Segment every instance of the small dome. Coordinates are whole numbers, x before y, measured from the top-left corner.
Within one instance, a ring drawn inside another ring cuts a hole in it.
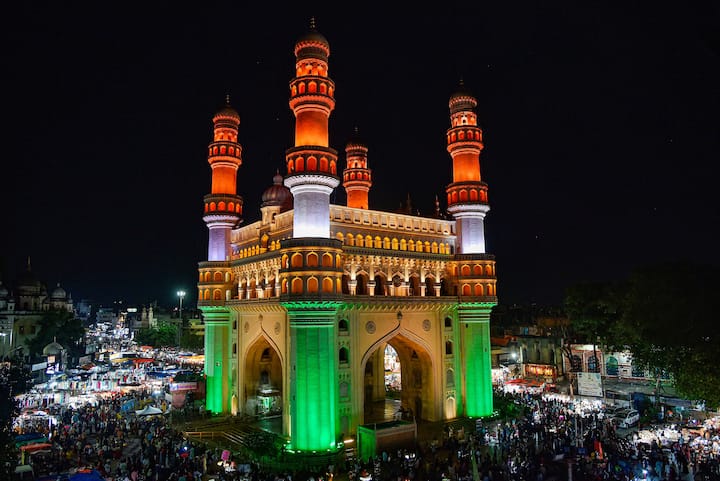
[[[19,290],[32,289],[41,289],[43,286],[41,282],[36,278],[30,268],[19,275],[17,281],[17,286]]]
[[[239,123],[240,121],[240,117],[238,113],[230,104],[230,100],[229,95],[227,95],[225,105],[220,109],[217,112],[214,116],[214,121],[221,119],[232,119]]]
[[[16,293],[20,296],[40,296],[47,295],[47,290],[45,285],[37,279],[32,271],[30,257],[28,257],[26,270],[19,275],[16,282]]]
[[[310,30],[305,33],[299,38],[298,37],[297,43],[301,43],[308,42],[314,43],[315,42],[324,44],[329,46],[329,43],[325,37],[320,33],[312,27]]]
[[[325,37],[315,29],[315,19],[311,17],[310,28],[306,33],[299,37],[295,44],[295,54],[298,59],[305,58],[318,58],[327,61],[330,54],[330,48],[329,43]]]
[[[51,296],[50,296],[52,300],[64,300],[67,298],[67,294],[65,290],[60,286],[60,283],[58,283],[56,288],[52,291]]]
[[[64,352],[64,347],[55,341],[54,341],[44,347],[43,351],[43,355],[46,356],[51,355],[55,355],[60,354],[63,350]]]
[[[347,147],[355,146],[362,147],[367,147],[366,143],[364,141],[361,136],[360,136],[358,127],[355,127],[347,143]]]
[[[262,195],[262,202],[261,207],[274,206],[280,206],[282,211],[289,210],[292,206],[292,201],[293,199],[292,194],[289,188],[283,185],[283,177],[278,170],[273,178],[273,185],[267,188]]]
[[[452,113],[455,113],[461,111],[473,110],[477,105],[477,100],[469,91],[465,86],[461,79],[459,85],[451,96],[449,102],[449,106]]]

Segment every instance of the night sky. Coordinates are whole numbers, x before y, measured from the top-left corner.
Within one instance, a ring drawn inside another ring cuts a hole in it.
[[[72,8],[57,2],[41,8],[37,2],[20,2],[4,15],[2,213],[0,279],[11,285],[30,257],[34,274],[51,289],[59,282],[78,301],[177,304],[176,290],[187,290],[186,306],[196,302],[197,263],[207,257],[207,229],[202,219],[202,198],[211,188],[206,149],[211,139],[213,116],[228,95],[239,114],[243,162],[238,173],[238,193],[243,196],[245,224],[259,220],[260,196],[278,169],[284,174],[284,151],[293,145],[293,117],[288,105],[288,84],[294,73],[293,44],[315,18],[317,29],[330,41],[330,76],[336,83],[336,108],[330,119],[330,140],[344,168],[344,146],[356,127],[367,146],[374,183],[370,193],[370,209],[395,210],[409,197],[421,215],[432,216],[437,195],[444,210],[445,187],[451,180],[451,161],[444,144],[449,122],[448,100],[461,81],[476,96],[485,145],[481,158],[482,177],[489,185],[490,211],[486,219],[487,251],[496,255],[499,303],[560,304],[566,287],[582,280],[623,279],[636,265],[673,260],[718,264],[720,125],[720,8],[718,3],[568,2],[484,2],[474,10],[393,14],[344,5],[338,13],[251,6],[192,2],[194,9],[148,1],[140,8],[105,1]],[[346,202],[341,185],[331,200],[338,205]]]

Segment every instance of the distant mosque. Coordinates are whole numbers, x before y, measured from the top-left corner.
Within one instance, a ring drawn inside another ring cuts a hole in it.
[[[28,259],[25,271],[20,274],[13,285],[7,286],[0,279],[0,356],[4,356],[26,346],[26,341],[32,339],[39,332],[41,319],[50,310],[65,310],[69,312],[75,312],[72,298],[59,283],[49,294],[46,285],[38,280],[32,271],[30,257]],[[28,354],[26,350],[24,354]]]
[[[388,344],[396,351],[400,372],[400,407],[418,420],[437,421],[493,414],[490,337],[490,312],[497,303],[495,256],[486,252],[484,218],[489,211],[488,186],[481,176],[480,159],[484,139],[475,110],[478,101],[461,85],[449,98],[449,128],[445,131],[452,177],[446,187],[447,220],[440,212],[438,199],[433,216],[423,217],[413,210],[410,200],[397,211],[374,211],[370,202],[373,179],[367,145],[355,134],[345,146],[343,166],[338,151],[330,146],[328,125],[335,106],[335,84],[329,75],[330,42],[313,25],[294,43],[294,75],[289,82],[289,106],[295,116],[294,145],[285,150],[285,173],[275,172],[272,185],[262,194],[260,220],[243,226],[243,198],[238,193],[238,172],[244,160],[238,138],[241,117],[229,102],[213,116],[213,138],[207,149],[212,185],[203,202],[203,219],[209,231],[207,259],[199,263],[197,294],[205,328],[206,407],[216,413],[263,415],[280,415],[289,450],[312,453],[336,450],[371,420],[372,406],[386,399],[385,355]],[[346,193],[347,205],[331,204],[332,192],[341,184]],[[419,165],[417,159],[408,159],[408,168]],[[258,179],[240,179],[240,186]]]

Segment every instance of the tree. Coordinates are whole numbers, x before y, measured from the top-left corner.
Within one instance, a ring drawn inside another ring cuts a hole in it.
[[[190,350],[195,350],[202,349],[204,344],[203,339],[199,336],[195,334],[188,329],[185,329],[180,339],[179,347]]]
[[[628,335],[627,342],[635,362],[654,373],[666,372],[672,376],[676,390],[686,398],[705,401],[708,406],[720,407],[720,337],[717,327],[717,314],[720,310],[720,267],[684,263],[666,263],[642,267],[632,273],[625,302],[623,320]]]
[[[582,282],[567,288],[564,301],[564,309],[572,326],[573,331],[581,340],[592,344],[594,358],[598,360],[597,349],[598,343],[606,349],[617,344],[618,324],[621,317],[625,287],[622,283],[608,282]],[[571,351],[569,345],[562,350],[570,359],[572,365]],[[596,366],[596,372],[600,372],[600,366]]]
[[[12,429],[14,419],[20,414],[20,409],[15,397],[27,391],[31,385],[30,373],[18,358],[0,362],[0,479],[11,479],[13,473],[18,461],[18,449],[15,444],[14,435]]]
[[[36,336],[26,342],[31,358],[40,356],[45,346],[51,342],[56,341],[64,347],[70,356],[76,358],[84,354],[84,340],[85,330],[80,319],[76,318],[73,313],[62,309],[54,309],[46,312],[39,321],[40,328]]]
[[[575,332],[581,340],[595,345],[610,346],[617,344],[618,324],[621,318],[626,288],[624,283],[608,282],[583,282],[570,287],[566,290],[564,302],[564,310]]]
[[[143,328],[139,330],[136,336],[136,340],[139,344],[146,345],[150,345],[156,347],[162,347],[177,346],[177,328],[175,325],[162,322],[157,327]]]

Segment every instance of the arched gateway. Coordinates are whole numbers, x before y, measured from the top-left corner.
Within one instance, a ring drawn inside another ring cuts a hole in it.
[[[328,120],[335,105],[334,84],[328,74],[329,43],[314,27],[295,43],[295,77],[290,80],[290,107],[296,118],[295,145],[286,151],[286,174],[275,173],[272,184],[262,195],[261,220],[241,227],[243,199],[236,192],[242,149],[238,141],[239,115],[228,103],[213,117],[213,138],[207,153],[212,172],[212,190],[204,199],[204,220],[209,230],[207,261],[199,262],[198,303],[205,325],[206,408],[217,413],[243,412],[262,416],[280,416],[291,449],[306,452],[334,451],[366,421],[373,406],[392,394],[386,386],[386,346],[392,347],[398,405],[415,419],[431,421],[492,414],[489,315],[497,301],[495,259],[485,251],[484,218],[489,209],[486,183],[481,180],[479,159],[483,145],[473,97],[462,86],[450,98],[450,127],[447,131],[447,149],[452,160],[452,178],[446,188],[448,219],[441,215],[438,200],[436,214],[427,218],[411,213],[370,210],[367,197],[372,184],[366,145],[355,136],[347,143],[342,170],[337,151],[328,145]],[[342,182],[347,194],[347,206],[330,204],[330,194]]]

